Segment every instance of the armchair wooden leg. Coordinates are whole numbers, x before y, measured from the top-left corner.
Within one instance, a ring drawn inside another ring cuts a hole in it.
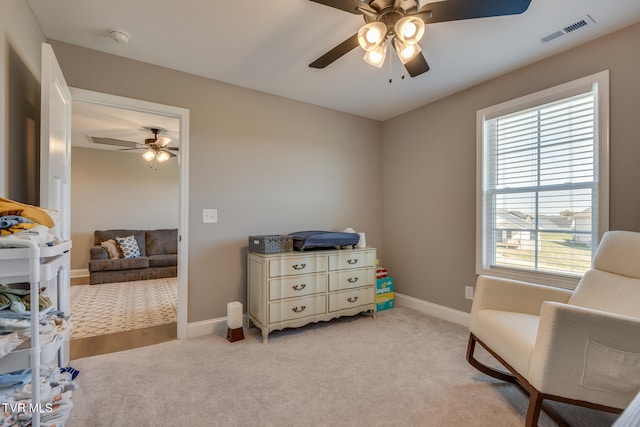
[[[526,418],[526,427],[536,427],[542,406],[543,399],[541,393],[534,388],[530,391],[530,399],[527,413]]]
[[[536,427],[539,418],[540,410],[544,411],[559,427],[570,427],[557,412],[547,405],[542,404],[544,399],[549,399],[574,404],[580,404],[581,402],[574,401],[544,394],[540,392],[528,383],[525,378],[516,373],[511,366],[472,334],[470,334],[466,357],[468,362],[478,370],[490,376],[516,385],[524,394],[530,398],[530,401],[526,418],[526,427]],[[476,343],[479,343],[490,354],[514,375],[509,374],[489,367],[483,364],[473,357]],[[613,412],[607,407],[597,407],[592,404],[583,404],[582,406]]]
[[[470,334],[469,339],[466,357],[468,363],[483,373],[506,382],[517,383],[516,377],[505,372],[500,371],[485,365],[473,357],[474,352],[477,341],[476,337],[472,334]],[[495,357],[495,356],[491,351],[490,353]]]

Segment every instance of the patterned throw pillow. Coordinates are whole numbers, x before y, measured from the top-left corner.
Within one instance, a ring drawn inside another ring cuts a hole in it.
[[[119,252],[118,246],[115,240],[111,239],[108,240],[100,243],[100,244],[108,253],[109,259],[115,259],[120,258],[120,250]]]
[[[125,237],[116,237],[116,240],[118,243],[122,254],[125,259],[140,257],[140,252],[139,247],[133,235]]]

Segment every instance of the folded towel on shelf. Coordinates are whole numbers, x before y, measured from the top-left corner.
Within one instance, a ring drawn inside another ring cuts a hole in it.
[[[11,246],[10,243],[19,240],[30,240],[41,246],[53,243],[56,239],[48,227],[42,225],[34,224],[34,226],[27,230],[23,230],[12,234],[4,235],[0,236],[0,240],[6,242],[1,246]]]
[[[23,339],[18,332],[13,332],[8,334],[0,335],[0,358],[4,357],[18,346],[24,341],[24,337]]]
[[[3,198],[0,198],[0,216],[14,215],[23,217],[32,221],[50,228],[55,226],[54,218],[50,215],[53,211]]]
[[[21,216],[15,215],[5,215],[0,217],[0,229],[4,230],[6,229],[10,229],[21,224],[31,224],[36,225],[33,221],[27,218]],[[26,227],[30,228],[31,226]],[[6,232],[9,234],[9,231]]]
[[[10,247],[12,241],[4,240],[14,238],[30,240],[39,245],[50,245],[58,239],[51,233],[51,229],[55,227],[59,219],[59,214],[57,211],[35,206],[25,204],[0,197],[0,238],[3,242],[0,246],[6,247]]]

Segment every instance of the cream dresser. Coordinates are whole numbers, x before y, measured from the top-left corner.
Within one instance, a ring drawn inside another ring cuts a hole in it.
[[[341,316],[357,314],[368,310],[375,318],[376,249],[372,248],[358,249],[326,250],[303,252],[288,252],[272,254],[248,253],[248,316],[250,328],[252,323],[262,330],[263,343],[267,343],[268,335],[271,331],[292,327],[299,327],[313,322],[324,321]]]

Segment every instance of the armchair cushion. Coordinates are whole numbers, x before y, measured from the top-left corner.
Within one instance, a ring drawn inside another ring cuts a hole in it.
[[[594,269],[587,272],[569,300],[569,304],[640,318],[640,279],[632,278]],[[640,264],[640,257],[637,263]]]
[[[636,233],[623,231],[609,231],[605,235],[600,243],[593,260],[593,269],[604,271],[628,277],[640,279],[640,238],[640,233]]]
[[[472,332],[483,342],[496,352],[517,371],[525,375],[528,370],[532,351],[535,343],[539,320],[539,316],[528,314],[497,310],[481,310],[474,320]],[[491,330],[490,334],[484,333]]]

